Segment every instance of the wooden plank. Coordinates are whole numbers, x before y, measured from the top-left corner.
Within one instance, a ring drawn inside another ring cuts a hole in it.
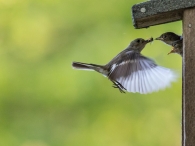
[[[135,28],[145,28],[150,26],[162,24],[175,21],[182,20],[183,12],[185,9],[190,8],[195,6],[195,0],[151,0],[138,4],[134,5],[132,8],[133,24]]]
[[[184,46],[183,55],[183,93],[182,112],[182,142],[183,146],[195,146],[195,40],[195,8],[191,9],[188,9],[184,11],[183,18],[183,44],[184,42],[183,48]]]

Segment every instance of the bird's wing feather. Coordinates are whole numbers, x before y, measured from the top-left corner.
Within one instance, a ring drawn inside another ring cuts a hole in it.
[[[115,81],[119,82],[128,92],[136,92],[144,94],[150,93],[165,88],[170,85],[170,83],[176,79],[176,74],[171,70],[170,69],[159,66],[152,60],[146,57],[141,55],[140,53],[132,51],[128,51],[122,56],[124,57],[120,60],[122,61],[118,60],[117,64],[113,64],[110,68],[109,79]]]

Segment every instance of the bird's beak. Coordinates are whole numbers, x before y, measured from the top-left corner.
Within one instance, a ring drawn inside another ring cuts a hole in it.
[[[152,42],[153,40],[152,36],[151,39],[150,37],[147,41],[146,39],[145,42],[146,44]]]
[[[173,47],[172,50],[166,55],[172,54],[170,53],[175,53],[175,49]]]
[[[155,38],[155,40],[164,40],[160,37],[156,37],[158,38]]]

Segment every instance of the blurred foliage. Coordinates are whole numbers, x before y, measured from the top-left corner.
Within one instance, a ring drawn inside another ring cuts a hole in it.
[[[122,94],[117,90],[111,87],[112,83],[98,73],[73,70],[71,66],[72,61],[79,61],[92,63],[105,64],[128,45],[130,41],[138,37],[147,38],[159,36],[162,32],[172,31],[182,35],[182,26],[181,22],[176,22],[137,30],[132,26],[131,9],[132,5],[144,1],[138,0],[123,0],[101,1],[95,0],[91,1],[87,0],[58,0],[54,1],[46,0],[0,0],[0,69],[0,145],[5,146],[166,146],[180,146],[181,136],[181,57],[175,54],[167,56],[170,47],[158,41],[148,44],[142,53],[157,61],[159,65],[171,68],[177,70],[180,77],[177,82],[173,84],[171,88],[155,93],[144,95],[130,93]]]

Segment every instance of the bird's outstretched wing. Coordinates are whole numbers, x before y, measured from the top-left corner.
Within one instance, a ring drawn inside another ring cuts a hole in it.
[[[110,67],[110,71],[108,77],[111,81],[115,81],[119,83],[129,92],[137,92],[143,94],[145,94],[160,90],[161,89],[165,88],[168,86],[170,86],[171,82],[175,81],[176,77],[177,77],[174,71],[171,70],[167,68],[159,66],[152,60],[144,56],[137,52],[131,51],[126,51],[123,55],[121,59],[119,59],[111,66]]]

